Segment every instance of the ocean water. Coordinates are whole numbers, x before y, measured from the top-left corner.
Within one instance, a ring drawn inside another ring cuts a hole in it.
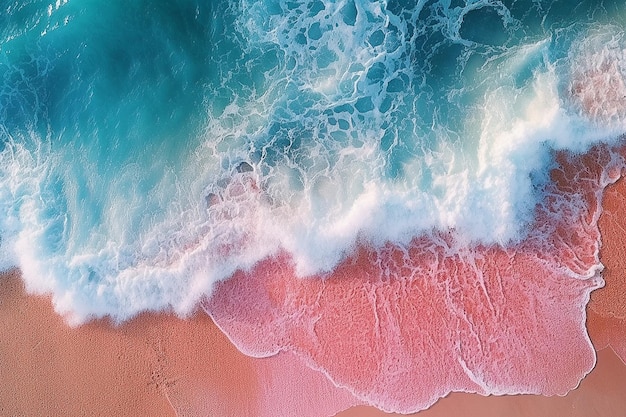
[[[210,297],[235,274],[257,272],[259,263],[280,258],[303,283],[330,277],[365,249],[379,266],[394,246],[412,259],[391,274],[398,279],[429,275],[416,265],[433,247],[418,245],[424,239],[441,243],[447,257],[466,258],[476,248],[508,254],[520,248],[546,249],[535,242],[561,240],[547,249],[563,256],[568,279],[585,283],[574,298],[581,326],[590,289],[599,287],[598,236],[591,234],[589,259],[565,251],[585,239],[559,232],[558,214],[591,210],[585,230],[593,230],[598,219],[594,200],[574,197],[554,185],[559,155],[582,155],[595,146],[616,146],[626,129],[626,8],[621,1],[465,0],[365,1],[195,0],[148,1],[32,0],[0,2],[0,268],[20,267],[29,291],[51,294],[57,311],[74,324],[105,315],[119,322],[147,310],[171,310],[184,316]],[[604,168],[585,192],[599,198],[603,186],[617,178],[608,168],[618,169],[615,157],[598,158]],[[504,393],[507,380],[494,388],[474,374],[469,391]],[[502,279],[529,280],[554,272],[525,268]],[[332,372],[311,354],[305,355],[314,366]],[[388,276],[390,269],[367,270],[366,275]],[[575,227],[582,217],[564,215]],[[276,350],[249,348],[251,355]],[[470,375],[471,360],[465,357],[464,370]],[[341,384],[350,386],[351,378],[344,375]],[[407,255],[417,245],[422,253]]]
[[[101,3],[77,0],[4,2],[0,25],[0,159],[2,266],[20,266],[30,290],[53,293],[57,309],[77,321],[106,314],[122,321],[145,309],[172,309],[181,314],[189,312],[214,283],[281,251],[289,252],[300,276],[330,271],[361,242],[381,247],[387,241],[405,245],[422,232],[454,230],[468,242],[505,245],[523,240],[556,150],[583,151],[599,141],[613,143],[624,130],[624,30],[625,9],[619,1],[581,2],[573,9],[568,2],[432,1],[303,2],[293,1],[169,1],[159,5],[143,1]],[[596,86],[585,81],[597,71]]]

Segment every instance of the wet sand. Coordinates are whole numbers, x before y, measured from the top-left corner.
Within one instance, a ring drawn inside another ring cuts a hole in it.
[[[624,394],[626,387],[626,367],[609,348],[599,352],[597,365],[593,372],[584,379],[578,389],[572,391],[564,397],[548,397],[527,395],[509,396],[495,396],[485,397],[462,393],[454,393],[442,399],[430,408],[416,414],[421,417],[439,417],[458,416],[481,417],[523,417],[527,416],[540,417],[614,417],[623,416],[626,409],[626,398]],[[402,416],[399,414],[387,414],[368,407],[355,407],[337,415],[336,417],[389,417]]]
[[[616,183],[608,187],[603,197],[603,213],[599,220],[599,225],[603,240],[603,245],[600,251],[600,258],[606,269],[603,272],[605,287],[598,291],[593,292],[588,307],[588,330],[597,350],[609,345],[626,363],[626,200],[626,181],[623,177]]]
[[[495,397],[485,397],[461,393],[454,393],[439,401],[429,409],[419,413],[419,417],[440,417],[454,415],[478,416],[485,417],[507,416],[564,417],[622,416],[626,407],[626,321],[626,228],[626,180],[623,178],[605,189],[602,203],[603,211],[599,221],[602,243],[600,258],[605,267],[603,274],[606,283],[604,288],[592,292],[590,301],[587,307],[587,326],[591,340],[598,351],[596,365],[592,372],[582,381],[579,387],[563,397],[550,397],[526,395]],[[340,413],[335,417],[372,417],[399,416],[399,414],[388,414],[369,407],[358,406]]]
[[[185,321],[168,314],[145,314],[117,328],[104,319],[71,329],[53,310],[49,298],[25,295],[18,271],[0,277],[0,416],[26,415],[145,416],[205,415],[215,417],[248,416],[252,417],[279,416],[317,417],[337,413],[338,417],[394,416],[362,405],[339,413],[358,402],[346,391],[334,388],[320,373],[306,368],[293,355],[283,354],[267,359],[253,359],[238,352],[207,315],[200,313]],[[597,367],[583,380],[579,388],[562,397],[522,396],[490,397],[453,393],[418,415],[426,417],[457,415],[489,417],[505,415],[510,416],[565,417],[622,416],[626,407],[626,366],[614,352],[626,358],[626,328],[623,309],[626,291],[623,239],[626,235],[626,181],[620,181],[608,189],[603,204],[606,210],[599,224],[604,238],[601,259],[607,268],[604,273],[606,287],[593,293],[588,309],[588,327],[594,346],[599,350]]]
[[[285,355],[267,359],[253,359],[239,353],[205,314],[199,314],[186,321],[164,314],[146,314],[117,328],[104,320],[71,329],[53,312],[50,301],[46,298],[26,295],[17,274],[2,277],[0,285],[0,331],[3,336],[0,344],[0,415],[69,415],[150,416],[201,415],[217,417],[246,416],[296,415],[303,416],[315,409],[319,416],[332,414],[355,403],[346,392],[338,394],[330,385],[318,392],[306,394],[301,382],[318,373],[302,366],[294,357]],[[599,351],[597,366],[578,388],[564,397],[518,396],[492,397],[453,393],[419,415],[425,417],[460,415],[483,417],[506,415],[510,416],[563,417],[621,416],[626,408],[626,367],[609,347]],[[360,417],[391,416],[373,408],[361,406],[338,413],[338,417]]]

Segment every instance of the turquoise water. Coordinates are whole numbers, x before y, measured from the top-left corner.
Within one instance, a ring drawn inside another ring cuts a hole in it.
[[[523,239],[556,149],[583,151],[598,141],[614,141],[626,128],[620,108],[600,102],[601,113],[587,99],[605,96],[602,84],[595,95],[586,90],[585,76],[601,70],[622,89],[626,66],[624,33],[626,9],[620,1],[481,1],[234,1],[103,2],[70,0],[53,3],[41,1],[3,2],[0,20],[0,227],[3,267],[20,266],[30,290],[53,293],[57,309],[77,321],[106,314],[122,320],[146,309],[172,308],[183,315],[219,280],[281,250],[291,253],[300,275],[331,270],[359,241],[378,246],[389,240],[403,245],[419,234],[453,228],[471,242],[506,244]]]

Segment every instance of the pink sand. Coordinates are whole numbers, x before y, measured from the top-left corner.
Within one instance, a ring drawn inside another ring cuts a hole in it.
[[[347,391],[337,389],[320,373],[312,370],[287,353],[263,360],[257,360],[241,354],[216,327],[207,315],[199,314],[185,321],[168,314],[145,314],[119,327],[112,327],[107,321],[97,321],[75,328],[68,327],[54,311],[48,298],[26,295],[18,274],[0,275],[0,370],[0,416],[161,416],[201,416],[224,417],[243,416],[266,417],[310,417],[329,416],[358,403]]]
[[[16,274],[0,277],[0,351],[0,415],[58,415],[163,416],[174,415],[226,417],[235,416],[330,416],[359,402],[345,389],[336,388],[328,377],[349,387],[358,396],[384,408],[424,406],[450,389],[496,392],[512,389],[564,394],[593,366],[594,357],[584,327],[586,298],[598,279],[579,276],[594,262],[598,231],[590,226],[597,215],[597,194],[592,192],[610,155],[603,150],[584,158],[559,157],[564,169],[553,173],[556,184],[552,206],[538,207],[539,219],[535,227],[552,230],[548,241],[524,242],[514,254],[499,249],[479,248],[480,253],[448,256],[446,247],[455,244],[454,236],[441,236],[439,244],[417,239],[407,252],[389,246],[379,254],[363,247],[329,279],[296,280],[285,259],[266,261],[256,270],[271,275],[265,279],[241,273],[218,288],[219,296],[206,305],[239,346],[258,356],[287,350],[266,360],[243,356],[215,326],[209,317],[199,314],[186,321],[164,314],[146,314],[117,328],[102,320],[71,329],[53,312],[49,299],[26,295]],[[606,287],[592,293],[587,322],[592,340],[599,352],[596,368],[569,395],[548,397],[531,395],[486,397],[453,392],[419,415],[426,417],[457,415],[489,417],[493,415],[550,417],[621,416],[626,408],[626,368],[612,350],[625,357],[626,326],[621,307],[624,303],[624,245],[626,186],[622,180],[608,189],[603,204],[606,210],[599,223],[604,240],[600,257],[605,266]],[[339,417],[388,415],[369,407],[359,407],[339,413]],[[577,210],[561,210],[559,193],[564,194]],[[306,367],[304,363],[323,369],[329,376]],[[438,265],[444,265],[448,274],[436,273]],[[405,278],[420,267],[422,275]],[[621,168],[610,172],[614,180]],[[432,390],[420,396],[419,389]]]
[[[313,368],[323,370],[336,385],[347,388],[358,398],[383,410],[406,413],[423,410],[452,391],[498,394],[528,393],[550,395],[563,395],[576,386],[595,364],[595,352],[585,329],[585,310],[591,291],[601,286],[598,261],[599,231],[594,225],[600,212],[599,197],[603,187],[615,177],[623,162],[618,155],[605,149],[596,149],[582,158],[563,153],[558,156],[559,166],[553,172],[548,198],[536,207],[536,219],[526,240],[508,249],[497,247],[464,247],[453,233],[415,239],[407,249],[389,245],[378,251],[362,246],[327,277],[297,278],[287,255],[264,261],[248,272],[242,272],[218,285],[212,298],[204,304],[205,309],[243,352],[255,356],[270,356],[281,350],[294,352]]]

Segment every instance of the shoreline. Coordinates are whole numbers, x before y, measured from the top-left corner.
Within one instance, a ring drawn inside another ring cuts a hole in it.
[[[287,355],[256,359],[241,354],[206,314],[200,313],[186,320],[167,314],[147,313],[117,327],[106,320],[99,320],[74,328],[69,327],[53,310],[49,297],[27,295],[17,272],[0,276],[0,309],[2,334],[11,334],[0,343],[0,377],[4,381],[0,390],[0,411],[5,415],[38,415],[53,412],[59,415],[102,415],[121,416],[130,413],[139,416],[211,415],[217,417],[236,415],[264,416],[271,415],[269,396],[274,405],[297,392],[299,380],[320,374],[303,366],[301,362]],[[596,367],[582,381],[579,387],[564,396],[543,397],[534,395],[486,396],[453,392],[417,415],[428,417],[446,416],[461,412],[469,417],[506,415],[618,417],[626,407],[623,392],[626,388],[626,366],[608,346],[599,351]],[[374,417],[395,416],[367,406],[347,407],[357,403],[347,392],[339,395],[334,387],[326,387],[327,391],[312,393],[307,409],[286,403],[281,406],[285,416],[297,411],[307,413],[325,407],[316,401],[330,399],[324,411],[338,417]]]
[[[0,330],[5,337],[0,342],[0,415],[100,415],[121,416],[130,414],[141,416],[210,415],[214,417],[241,416],[264,417],[319,417],[323,415],[342,417],[376,417],[395,416],[361,404],[346,390],[337,388],[322,374],[307,367],[292,354],[286,353],[263,359],[256,359],[240,353],[227,337],[200,308],[193,316],[183,321],[171,313],[145,313],[118,326],[105,319],[94,320],[73,329],[53,309],[50,296],[27,295],[18,270],[0,274]],[[432,407],[416,414],[426,417],[438,417],[462,413],[470,417],[508,416],[565,417],[619,417],[626,408],[626,340],[626,308],[622,302],[626,289],[623,236],[615,231],[626,230],[626,182],[623,178],[606,188],[602,202],[603,211],[598,223],[602,237],[600,259],[606,267],[602,274],[606,283],[605,287],[592,292],[586,307],[586,328],[597,354],[596,365],[574,390],[563,396],[550,397],[531,395],[487,396],[454,392],[436,402]]]

